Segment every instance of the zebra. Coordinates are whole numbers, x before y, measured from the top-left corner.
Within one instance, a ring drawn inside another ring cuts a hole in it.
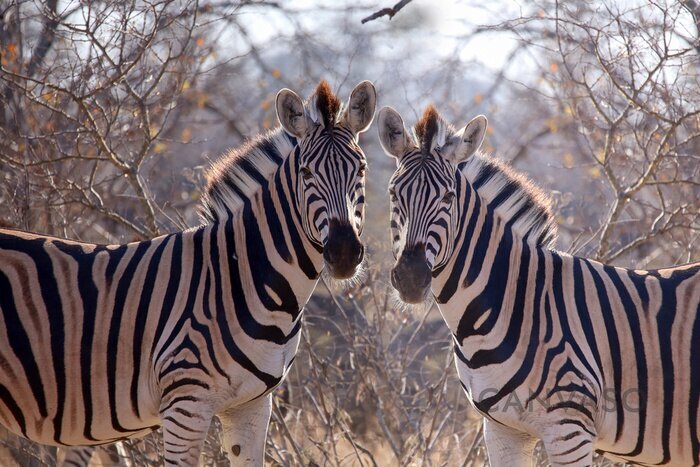
[[[123,465],[123,461],[128,455],[124,448],[124,443],[119,442],[114,444],[104,445],[101,450],[96,446],[90,446],[70,447],[59,449],[59,451],[63,450],[63,456],[57,452],[56,457],[56,465],[62,467],[81,467],[88,466],[93,459],[96,465]]]
[[[345,106],[323,80],[307,103],[288,88],[278,92],[275,105],[281,127],[257,137],[215,162],[210,170],[202,204],[202,226],[145,241],[109,246],[90,244],[14,230],[0,230],[0,422],[15,433],[40,443],[60,446],[97,445],[146,434],[162,425],[165,465],[195,465],[214,415],[222,422],[224,448],[233,465],[262,465],[271,407],[271,392],[286,376],[297,352],[303,308],[324,269],[331,278],[348,279],[360,269],[365,250],[359,238],[364,224],[364,189],[367,161],[359,145],[359,134],[367,130],[374,116],[377,95],[372,83],[364,80],[353,89]]]
[[[385,152],[396,159],[397,167],[389,182],[393,255],[396,260],[390,279],[403,303],[417,303],[433,298],[453,336],[456,367],[460,381],[472,405],[484,418],[484,436],[490,461],[495,466],[528,465],[538,438],[553,465],[591,465],[596,451],[613,460],[645,465],[700,465],[700,318],[700,263],[656,270],[637,270],[615,267],[554,250],[557,228],[549,196],[523,175],[496,158],[479,152],[488,123],[482,114],[457,131],[430,105],[409,135],[398,112],[384,107],[377,116],[380,141]]]

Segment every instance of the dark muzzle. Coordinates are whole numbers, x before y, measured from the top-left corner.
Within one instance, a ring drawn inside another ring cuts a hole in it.
[[[329,228],[328,238],[324,246],[323,256],[325,261],[327,270],[333,278],[340,279],[346,279],[351,277],[355,274],[357,266],[363,261],[364,249],[355,231],[350,224],[342,223],[336,220],[331,220]]]
[[[426,259],[425,248],[422,244],[403,251],[395,266],[391,272],[391,283],[399,293],[401,300],[407,303],[413,304],[423,302],[427,296],[431,283],[431,269]]]

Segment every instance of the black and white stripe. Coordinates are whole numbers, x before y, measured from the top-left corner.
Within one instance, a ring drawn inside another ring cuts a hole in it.
[[[102,444],[147,433],[163,425],[166,465],[195,465],[214,414],[222,420],[225,447],[233,463],[262,465],[271,401],[269,393],[281,382],[295,357],[303,309],[323,268],[352,276],[363,257],[358,236],[363,222],[365,157],[357,144],[357,135],[371,124],[376,98],[372,84],[365,81],[356,87],[345,110],[325,105],[336,98],[322,81],[309,105],[288,89],[278,95],[278,113],[284,128],[254,140],[214,165],[204,204],[205,224],[195,228],[145,241],[107,247],[11,230],[0,230],[0,422],[16,433],[37,442],[62,446]],[[300,117],[305,125],[288,125]]]
[[[387,152],[397,158],[398,166],[391,180],[392,222],[397,263],[391,279],[403,299],[415,302],[432,293],[454,337],[457,369],[463,386],[477,410],[485,416],[485,437],[492,465],[528,465],[536,439],[542,440],[552,465],[591,465],[594,451],[603,452],[609,458],[642,465],[700,465],[700,263],[659,270],[631,270],[609,266],[556,251],[552,246],[557,231],[546,195],[521,175],[495,159],[478,153],[487,120],[479,116],[458,132],[451,128],[430,108],[416,127],[416,140],[408,136],[398,113],[388,108],[379,113],[380,137]],[[411,291],[425,282],[426,291]],[[454,202],[444,199],[446,193],[453,193]]]

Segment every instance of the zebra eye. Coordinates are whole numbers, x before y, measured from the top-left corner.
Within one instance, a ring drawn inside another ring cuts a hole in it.
[[[360,177],[364,177],[366,172],[366,168],[367,168],[366,164],[362,164],[359,168],[358,170],[358,174],[356,174]]]
[[[455,193],[451,191],[447,191],[449,192],[446,192],[442,199],[442,202],[447,203],[451,203],[453,200],[455,196]]]
[[[311,180],[313,177],[313,175],[311,171],[308,167],[301,167],[300,171],[304,180]]]
[[[397,201],[397,197],[394,189],[393,188],[389,190],[390,199],[392,202],[396,202]]]

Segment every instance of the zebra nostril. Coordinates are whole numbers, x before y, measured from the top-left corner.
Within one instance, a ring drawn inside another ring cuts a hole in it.
[[[391,271],[390,275],[391,281],[393,287],[398,288],[397,279],[397,273],[396,268],[393,268]]]
[[[325,261],[329,263],[334,263],[335,257],[335,249],[332,245],[326,244],[323,251],[323,256]]]
[[[427,267],[423,275],[421,287],[424,288],[428,287],[430,285],[432,278],[429,267],[428,269]]]

